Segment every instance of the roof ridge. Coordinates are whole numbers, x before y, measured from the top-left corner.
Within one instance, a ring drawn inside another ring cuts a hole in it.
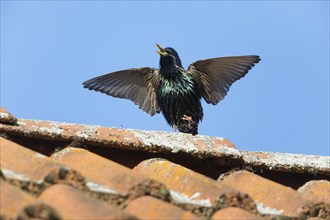
[[[226,165],[239,164],[246,166],[251,166],[258,169],[299,173],[321,174],[330,175],[330,156],[309,155],[273,152],[268,152],[237,150],[234,145],[227,139],[216,137],[200,135],[193,136],[188,134],[164,132],[160,131],[148,131],[132,129],[122,129],[92,125],[87,125],[63,122],[57,122],[40,120],[18,119],[15,125],[7,124],[0,124],[0,132],[13,136],[36,138],[43,140],[69,141],[79,141],[94,147],[107,147],[154,153],[179,154],[188,157],[196,157],[202,159],[210,158],[215,159],[221,159],[221,163]]]

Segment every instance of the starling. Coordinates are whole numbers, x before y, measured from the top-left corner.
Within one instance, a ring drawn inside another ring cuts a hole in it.
[[[203,118],[203,109],[201,103],[201,97],[208,103],[215,105],[221,101],[226,95],[232,83],[241,78],[260,60],[259,56],[253,55],[224,57],[200,60],[190,64],[187,70],[184,69],[178,54],[173,48],[169,47],[164,48],[156,44],[159,49],[157,52],[160,56],[159,69],[146,67],[140,68],[132,68],[102,75],[88,80],[83,83],[84,88],[97,91],[115,97],[128,99],[134,102],[142,110],[152,116],[161,112],[169,125],[181,132],[188,133],[194,135],[198,134],[198,124]]]

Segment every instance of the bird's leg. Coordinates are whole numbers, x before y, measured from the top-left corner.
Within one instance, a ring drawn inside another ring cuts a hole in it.
[[[175,125],[173,125],[174,133],[177,131],[177,126]]]

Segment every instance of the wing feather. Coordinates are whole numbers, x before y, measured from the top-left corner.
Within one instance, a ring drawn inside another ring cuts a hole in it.
[[[160,109],[157,102],[155,92],[158,86],[159,81],[157,69],[145,67],[146,68],[136,68],[124,70],[119,71],[99,76],[86,81],[83,84],[84,88],[91,90],[97,91],[114,97],[128,99],[132,101],[148,114],[153,115],[160,112]]]
[[[260,61],[259,56],[252,55],[250,56],[240,56],[224,57],[202,60],[193,63],[189,66],[188,71],[193,77],[198,84],[200,90],[203,97],[207,103],[216,104],[220,102],[226,95],[229,90],[230,86],[237,80],[245,76],[248,72],[254,65]]]

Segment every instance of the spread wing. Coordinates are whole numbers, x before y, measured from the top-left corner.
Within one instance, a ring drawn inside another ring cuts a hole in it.
[[[250,55],[252,56],[239,56],[225,57],[202,60],[197,61],[191,64],[188,68],[188,72],[191,74],[198,84],[202,95],[206,102],[214,105],[220,102],[226,95],[229,90],[230,86],[237,80],[245,76],[248,72],[254,65],[260,61],[259,56]]]
[[[83,83],[84,88],[88,88],[90,90],[94,90],[115,97],[121,98],[128,99],[134,102],[141,109],[148,114],[153,115],[160,112],[160,109],[158,105],[155,92],[158,86],[159,81],[158,76],[158,71],[157,69],[145,67],[146,68],[134,68],[106,74],[104,75],[93,78],[84,82]]]

